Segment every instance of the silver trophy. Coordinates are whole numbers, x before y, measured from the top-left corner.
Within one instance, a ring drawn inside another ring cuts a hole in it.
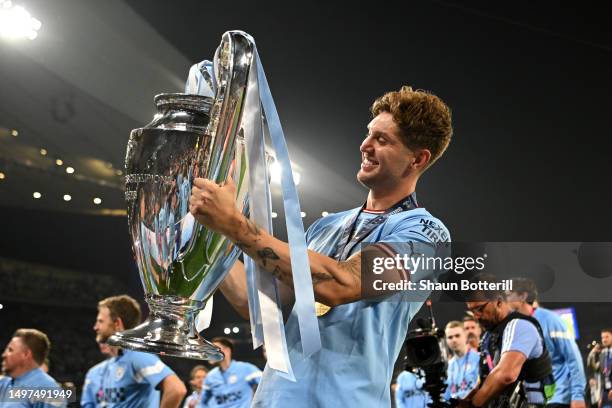
[[[253,61],[254,45],[252,38],[243,32],[233,31],[224,34],[214,59],[214,74],[210,81],[216,81],[215,98],[185,94],[162,94],[154,97],[158,112],[150,125],[131,131],[126,154],[126,195],[129,228],[134,252],[150,313],[149,318],[138,327],[114,334],[107,343],[115,346],[173,356],[209,360],[221,360],[224,356],[217,347],[200,336],[195,326],[196,318],[236,260],[239,253],[238,248],[223,236],[198,224],[189,212],[189,201],[193,179],[201,176],[222,184],[231,174],[237,186],[237,205],[244,213],[248,212],[246,194],[248,183],[246,153],[241,134],[241,117],[245,99],[250,65]]]

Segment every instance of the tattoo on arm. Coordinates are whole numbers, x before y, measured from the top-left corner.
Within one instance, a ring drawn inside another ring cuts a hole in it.
[[[319,272],[313,272],[312,275],[312,279],[313,285],[317,285],[319,283],[327,281],[334,280],[334,278],[331,274]]]
[[[234,244],[239,248],[244,251],[252,246],[242,242],[239,241]]]
[[[254,222],[247,218],[246,221],[247,228],[249,232],[256,236],[260,235],[260,230],[259,228]]]
[[[267,261],[270,260],[275,261],[280,259],[280,257],[274,252],[272,248],[268,247],[266,247],[261,250],[258,250],[257,253],[258,257],[260,258],[264,267],[268,266],[267,265]]]

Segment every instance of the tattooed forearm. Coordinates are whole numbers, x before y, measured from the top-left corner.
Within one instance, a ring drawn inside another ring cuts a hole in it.
[[[354,256],[345,261],[340,261],[338,262],[338,266],[343,269],[350,273],[352,275],[357,275],[359,274],[361,269],[360,267],[360,263],[361,261],[359,256]]]
[[[260,230],[259,228],[254,222],[247,218],[246,220],[246,224],[248,231],[252,234],[256,236],[260,235]]]
[[[242,242],[236,242],[235,245],[240,248],[240,249],[244,251],[252,246]]]
[[[269,247],[266,247],[262,249],[257,251],[257,255],[265,268],[267,265],[267,261],[270,260],[275,261],[280,259],[280,257],[275,253],[273,249]]]
[[[313,272],[312,275],[312,279],[313,285],[317,285],[319,283],[327,281],[334,280],[334,278],[331,274],[319,272]]]

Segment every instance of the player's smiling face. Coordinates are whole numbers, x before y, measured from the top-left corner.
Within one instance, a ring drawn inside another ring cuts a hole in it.
[[[116,326],[111,317],[110,311],[108,307],[103,307],[98,308],[99,309],[95,324],[93,329],[96,333],[96,341],[99,343],[105,343],[111,335],[113,335],[116,331]]]
[[[361,166],[357,178],[362,184],[371,189],[396,186],[408,173],[409,165],[414,159],[414,154],[401,140],[399,127],[389,112],[381,112],[368,125],[368,133],[360,146],[361,156]]]

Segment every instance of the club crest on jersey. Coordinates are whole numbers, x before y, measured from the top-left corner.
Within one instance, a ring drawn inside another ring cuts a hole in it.
[[[121,366],[118,366],[115,372],[115,380],[118,381],[124,376],[125,372],[125,368]]]

